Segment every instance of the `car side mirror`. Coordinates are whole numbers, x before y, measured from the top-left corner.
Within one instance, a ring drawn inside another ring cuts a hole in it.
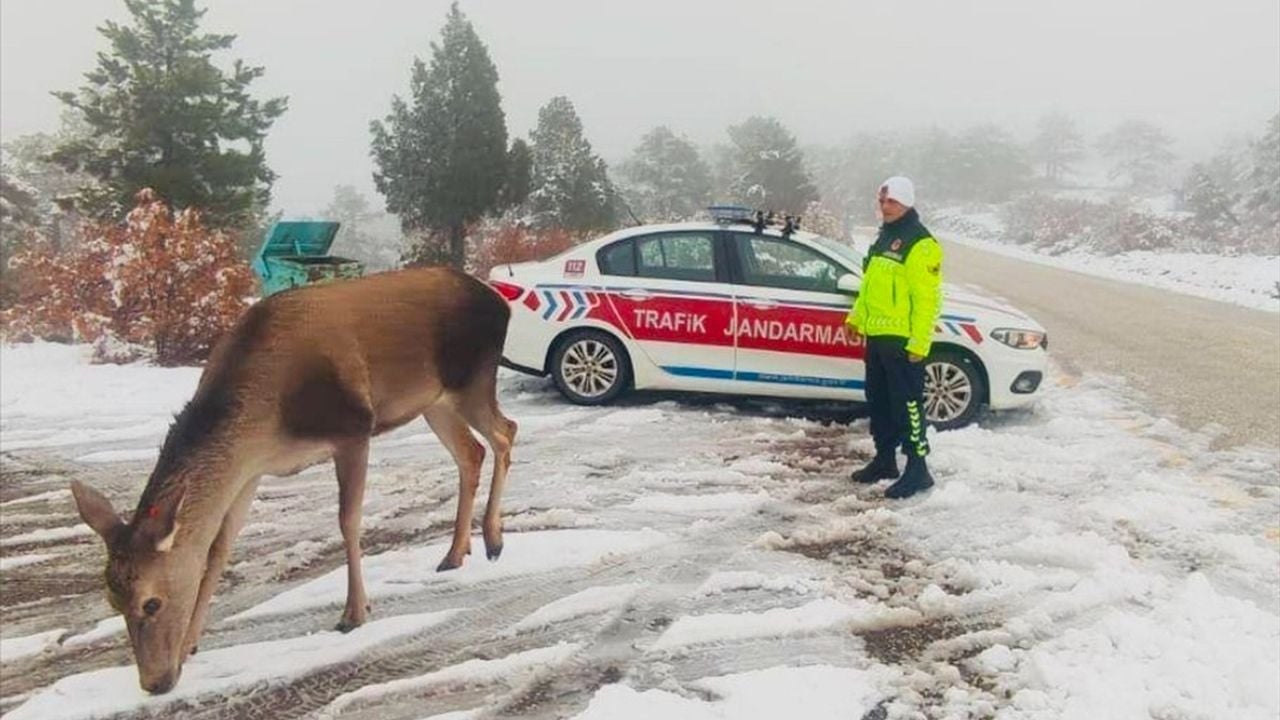
[[[860,285],[858,277],[849,272],[840,276],[837,280],[837,288],[840,292],[848,294],[857,294]]]

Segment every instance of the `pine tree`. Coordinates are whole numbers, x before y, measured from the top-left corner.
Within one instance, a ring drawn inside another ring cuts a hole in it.
[[[351,185],[339,185],[334,188],[333,198],[323,212],[324,219],[339,222],[340,226],[334,241],[335,248],[342,248],[337,254],[344,252],[359,254],[368,239],[365,226],[375,215],[367,198]]]
[[[498,74],[487,49],[455,1],[449,12],[438,43],[432,43],[430,66],[415,58],[412,73],[409,103],[395,96],[389,116],[371,124],[375,184],[386,200],[386,209],[400,218],[404,232],[419,239],[407,258],[412,262],[442,260],[462,269],[466,255],[465,241],[467,226],[499,208],[507,175],[507,129],[497,86]]]
[[[1280,234],[1280,112],[1269,120],[1267,131],[1261,139],[1251,145],[1249,156],[1249,169],[1245,177],[1246,188],[1243,207],[1259,230],[1271,233],[1271,252],[1280,251],[1274,242]]]
[[[710,197],[711,171],[691,142],[676,135],[666,126],[658,126],[645,135],[631,157],[619,170],[627,184],[625,190],[633,210],[649,221],[670,221],[687,219],[707,206]]]
[[[818,199],[818,193],[804,166],[803,157],[792,134],[776,119],[756,116],[727,130],[734,147],[735,178],[729,188],[737,201],[762,209],[799,213],[811,202]]]
[[[60,144],[52,157],[69,170],[87,172],[104,182],[106,193],[81,193],[86,211],[99,215],[112,215],[132,205],[132,198],[141,188],[151,188],[179,208],[198,208],[214,227],[240,227],[268,204],[274,173],[267,167],[263,147],[265,135],[287,106],[285,97],[259,101],[249,95],[249,86],[264,70],[235,61],[229,73],[212,64],[212,54],[230,48],[235,35],[200,33],[199,25],[205,11],[195,7],[195,0],[124,0],[133,24],[123,25],[109,21],[99,28],[112,50],[99,54],[97,67],[85,75],[87,82],[76,92],[54,93],[62,102],[82,113],[94,135]]]
[[[531,190],[533,157],[531,147],[523,140],[518,138],[513,140],[507,155],[508,168],[505,183],[502,190],[500,205],[503,209],[512,209],[517,208],[527,200]]]
[[[529,201],[536,225],[544,228],[557,227],[579,232],[609,229],[615,224],[615,190],[608,176],[607,166],[593,151],[583,132],[582,124],[571,101],[567,97],[559,96],[550,100],[540,111],[536,128],[531,134],[533,159],[532,184]]]
[[[1024,150],[1008,132],[997,126],[986,124],[971,128],[956,139],[952,155],[955,166],[952,171],[956,182],[949,197],[958,199],[991,202],[1003,202],[1026,184],[1030,171]]]
[[[1038,131],[1030,146],[1030,157],[1042,167],[1043,178],[1053,185],[1059,185],[1075,163],[1085,155],[1084,140],[1074,120],[1069,116],[1061,112],[1052,112],[1041,117],[1038,124]]]
[[[1232,209],[1233,201],[1213,177],[1204,164],[1196,163],[1190,170],[1182,188],[1183,201],[1187,209],[1194,214],[1196,222],[1204,229],[1221,228],[1224,224],[1235,225],[1237,221]]]
[[[1098,140],[1098,149],[1111,160],[1112,166],[1108,176],[1112,179],[1127,178],[1131,189],[1148,190],[1157,187],[1175,158],[1170,149],[1172,141],[1159,127],[1149,122],[1135,120],[1122,123]]]

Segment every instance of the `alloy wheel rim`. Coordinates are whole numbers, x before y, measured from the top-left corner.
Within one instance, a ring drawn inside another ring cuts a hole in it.
[[[962,415],[969,407],[973,399],[973,387],[967,375],[959,366],[944,362],[934,362],[926,366],[924,387],[925,415],[929,421],[937,423],[950,421]]]
[[[582,397],[595,398],[604,395],[616,384],[619,372],[617,357],[607,345],[596,340],[584,339],[573,343],[564,354],[561,364],[561,374],[567,386]]]

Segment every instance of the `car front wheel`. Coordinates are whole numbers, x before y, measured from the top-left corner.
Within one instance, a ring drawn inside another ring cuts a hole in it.
[[[610,402],[623,392],[630,381],[630,370],[625,350],[615,338],[603,332],[591,330],[586,330],[573,333],[559,344],[552,358],[552,375],[555,385],[565,397],[575,404],[586,405],[602,405]]]
[[[986,391],[982,374],[970,358],[959,353],[947,351],[942,351],[929,356],[924,369],[924,399],[926,420],[940,430],[959,428],[970,423],[976,415]]]

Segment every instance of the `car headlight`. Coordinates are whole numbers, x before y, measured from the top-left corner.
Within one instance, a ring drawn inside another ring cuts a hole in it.
[[[1035,349],[1047,346],[1047,337],[1046,333],[1039,331],[1011,328],[998,328],[991,331],[990,336],[994,339],[1008,346],[1018,349]]]

